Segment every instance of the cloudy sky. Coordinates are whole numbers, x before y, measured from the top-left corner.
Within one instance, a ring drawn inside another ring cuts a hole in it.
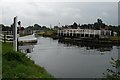
[[[14,16],[18,16],[18,21],[19,19],[22,23],[22,26],[26,27],[30,25],[34,25],[36,23],[41,25],[42,26],[44,25],[49,27],[51,23],[52,26],[59,25],[60,22],[60,25],[71,24],[73,24],[73,22],[77,22],[79,24],[84,24],[93,23],[95,22],[97,18],[101,18],[103,21],[105,23],[109,25],[117,25],[118,23],[118,3],[116,2],[40,2],[34,1],[18,2],[14,1],[12,2],[4,2],[4,4],[1,4],[0,7],[2,7],[2,9],[0,13],[0,18],[2,18],[2,21],[1,19],[0,23],[3,23],[5,25],[11,25],[13,22],[13,18]]]

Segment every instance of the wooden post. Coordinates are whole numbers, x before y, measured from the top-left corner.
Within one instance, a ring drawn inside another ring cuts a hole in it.
[[[58,29],[57,31],[57,35],[59,36],[59,32],[60,33]]]
[[[88,36],[90,39],[90,36],[91,32],[90,34],[91,30],[89,28],[88,30]]]
[[[111,35],[111,30],[110,32],[110,37]]]
[[[94,38],[95,36],[95,29],[94,31]]]
[[[86,30],[84,28],[84,39],[85,37],[85,32]]]
[[[74,31],[72,29],[72,37],[75,36],[73,35]]]
[[[101,30],[99,30],[99,38],[101,38]]]
[[[71,33],[69,29],[69,31],[69,38]]]
[[[17,40],[18,42],[17,33],[17,17],[18,16],[14,17],[14,21],[13,32],[13,46],[15,51],[17,51]]]
[[[6,43],[6,34],[4,34],[4,43]]]

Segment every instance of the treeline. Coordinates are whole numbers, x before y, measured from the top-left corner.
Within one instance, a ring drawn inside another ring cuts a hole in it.
[[[25,28],[26,27],[21,27],[22,32],[23,30],[24,32],[24,34],[32,34],[34,30],[35,31],[44,31],[51,30],[51,29],[45,26],[41,26],[38,24],[34,24],[33,26],[29,26]],[[2,31],[9,31],[7,32],[11,31],[12,33],[13,29],[13,25],[7,26],[3,25],[5,24],[0,24],[0,27],[2,27]],[[20,28],[18,27],[17,26],[18,33],[19,31]]]
[[[98,21],[93,24],[81,24],[81,25],[76,23],[75,21],[72,25],[67,25],[60,27],[63,28],[68,28],[75,29],[79,28],[84,29],[90,29],[101,30],[99,29],[111,30],[117,32],[118,32],[119,29],[120,31],[120,26],[117,26],[107,25],[104,23],[103,22],[101,19],[97,19],[97,20]]]
[[[33,26],[29,26],[25,28],[26,33],[31,33],[29,32],[34,31],[37,32],[50,30],[51,29],[45,26],[41,26],[38,24],[34,24]],[[32,32],[32,33],[33,33],[34,32]]]
[[[119,36],[120,34],[120,25],[118,26],[107,25],[104,23],[103,22],[101,19],[97,19],[97,20],[98,21],[93,24],[78,24],[75,22],[71,25],[66,25],[59,27],[61,26],[54,26],[54,28],[50,28],[46,26],[42,26],[38,24],[34,24],[33,26],[29,26],[25,28],[23,26],[22,29],[25,30],[26,33],[30,33],[32,31],[45,31],[53,29],[54,30],[62,29],[66,28],[77,29],[77,28],[84,29],[90,29],[101,30],[99,29],[112,30],[113,32],[117,32]],[[13,30],[13,26],[12,25],[8,26],[6,26],[2,24],[0,24],[1,28],[2,26],[2,31],[12,31]],[[19,31],[19,28],[18,29]]]
[[[23,28],[25,30],[47,30],[51,29],[45,26],[41,26],[37,24],[34,24],[34,26],[29,26],[25,28],[24,27],[20,27]],[[0,27],[2,27],[2,31],[12,31],[13,30],[13,26],[12,25],[8,26],[3,25],[5,24],[0,24]],[[19,26],[18,29],[19,31]]]
[[[2,27],[2,31],[12,31],[13,30],[13,26],[6,26],[2,24],[0,24],[0,27]]]
[[[104,22],[100,19],[98,19],[96,20],[98,21],[93,24],[81,24],[81,25],[76,23],[75,21],[72,25],[65,25],[60,28],[61,29],[69,29],[67,28],[74,29],[79,29],[77,28],[84,29],[90,29],[101,30],[102,29],[107,30],[111,30],[113,32],[117,32],[120,37],[120,25],[118,26],[106,25],[108,24],[102,23]]]

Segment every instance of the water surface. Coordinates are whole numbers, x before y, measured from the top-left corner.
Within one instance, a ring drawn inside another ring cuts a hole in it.
[[[113,46],[111,45],[107,46],[107,44],[104,48],[104,46],[100,47],[94,46],[82,45],[82,44],[78,46],[77,45],[69,44],[61,42],[58,42],[58,40],[54,40],[50,38],[48,38],[38,37],[38,42],[34,47],[32,51],[32,52],[27,54],[31,59],[35,61],[35,63],[39,65],[44,67],[47,71],[55,77],[58,78],[99,78],[103,77],[103,74],[101,73],[105,73],[107,68],[112,68],[110,63],[109,62],[111,61],[111,57],[116,58],[118,58],[118,51],[117,46]]]

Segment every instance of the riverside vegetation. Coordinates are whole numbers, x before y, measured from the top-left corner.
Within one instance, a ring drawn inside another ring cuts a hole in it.
[[[55,30],[47,30],[45,31],[44,31],[36,33],[37,35],[45,37],[55,37],[57,35],[57,31]]]
[[[103,73],[103,74],[105,77],[106,78],[102,80],[119,80],[120,78],[120,59],[113,59],[112,57],[110,62],[112,66],[115,70],[111,69],[107,69],[107,73]]]
[[[26,54],[20,52],[16,52],[14,51],[11,43],[2,43],[2,75],[3,79],[10,78],[44,78],[51,79],[53,80],[53,76],[48,73],[44,68],[37,65],[32,60],[26,56]]]
[[[3,72],[2,77],[3,75],[3,80],[8,80],[8,78],[19,78],[17,79],[22,78],[44,78],[51,79],[53,80],[53,76],[50,75],[44,68],[39,66],[33,63],[35,62],[33,61],[29,58],[26,55],[26,54],[20,52],[16,52],[14,51],[12,46],[14,46],[10,43],[2,43],[2,58],[3,64],[2,68]],[[103,80],[119,80],[120,76],[120,73],[110,69],[107,69],[107,73],[104,74],[104,76],[107,77]],[[112,59],[111,63],[113,67],[118,68],[120,67],[120,60],[116,60],[112,58]]]

